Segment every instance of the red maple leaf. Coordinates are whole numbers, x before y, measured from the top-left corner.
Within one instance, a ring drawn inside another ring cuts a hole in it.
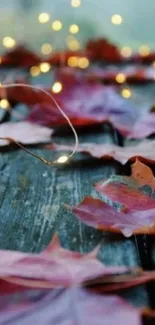
[[[103,60],[109,62],[119,62],[124,60],[120,53],[119,49],[113,44],[108,41],[108,40],[104,38],[104,39],[89,40],[89,41],[87,44],[86,49],[87,49],[92,60]]]
[[[93,227],[102,230],[121,233],[128,237],[134,234],[148,234],[155,233],[155,201],[152,197],[145,193],[147,191],[153,193],[152,192],[155,187],[155,180],[150,168],[137,160],[132,166],[132,174],[130,177],[124,176],[114,176],[104,182],[101,182],[96,185],[96,190],[105,195],[107,198],[112,200],[115,207],[106,203],[107,199],[104,201],[90,197],[86,197],[83,202],[76,206],[71,208],[72,210],[80,220]]]
[[[9,323],[17,325],[28,325],[37,322],[38,325],[46,325],[50,324],[65,325],[75,325],[73,324],[82,325],[86,324],[93,325],[116,325],[116,323],[120,325],[142,325],[142,321],[141,317],[142,313],[142,309],[137,309],[122,299],[117,296],[107,296],[93,293],[87,290],[76,288],[69,288],[71,289],[61,290],[43,291],[30,295],[29,293],[28,297],[20,297],[20,302],[9,303],[9,302],[5,300],[1,301],[0,320],[0,324],[9,324]]]
[[[139,117],[140,111],[135,109],[131,103],[125,100],[117,93],[115,89],[110,87],[108,88],[96,83],[82,82],[79,80],[70,79],[63,83],[63,90],[58,94],[54,96],[57,100],[59,104],[71,120],[74,125],[83,125],[106,122],[108,121],[118,129],[119,129],[122,134],[125,135],[129,133],[133,125]],[[49,105],[49,101],[45,100],[45,103],[38,102],[38,104],[31,107],[31,111],[27,120],[49,126],[57,125],[66,124],[66,122],[62,117],[55,106],[52,102]]]
[[[129,271],[129,282],[131,277],[137,273],[138,278],[140,275],[138,270],[131,270],[125,267],[107,267],[100,262],[96,257],[98,250],[98,248],[87,254],[83,254],[65,249],[61,247],[57,236],[55,236],[48,247],[44,251],[39,254],[35,254],[1,250],[0,252],[1,256],[0,265],[1,292],[17,291],[22,287],[43,288],[64,287],[68,287],[72,285],[79,285],[82,283],[89,283],[89,281],[102,276],[102,282],[104,282],[104,277],[119,274],[123,274]],[[141,273],[142,283],[148,280],[145,274]],[[135,281],[135,277],[133,277],[133,282]],[[150,273],[149,277],[153,277]]]
[[[41,61],[40,57],[36,54],[34,54],[34,53],[23,46],[21,45],[18,46],[12,50],[3,55],[1,59],[1,66],[7,66],[9,65],[19,67],[30,67],[30,66],[39,64]]]

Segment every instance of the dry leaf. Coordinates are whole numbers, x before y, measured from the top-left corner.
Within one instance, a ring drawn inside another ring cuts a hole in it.
[[[0,146],[4,146],[9,144],[11,141],[11,139],[15,139],[14,140],[23,144],[29,144],[46,143],[51,142],[51,136],[53,132],[53,130],[49,129],[50,128],[40,126],[29,122],[8,122],[0,124],[0,138],[5,137],[3,138],[8,138],[8,140],[0,140]]]
[[[19,286],[25,287],[40,288],[67,287],[73,285],[78,285],[82,283],[88,282],[94,278],[103,277],[119,274],[138,272],[137,274],[139,277],[139,271],[130,269],[125,267],[109,267],[102,264],[96,257],[98,250],[98,248],[88,254],[83,254],[64,249],[61,247],[57,236],[55,236],[47,249],[39,254],[35,254],[1,250],[0,253],[1,257],[0,262],[0,271],[1,287],[0,291],[4,290],[4,292],[17,291],[21,288]],[[101,282],[104,282],[103,278]]]
[[[34,53],[23,46],[21,45],[18,46],[12,50],[3,55],[1,61],[1,66],[10,66],[8,65],[19,67],[28,67],[39,64],[41,61],[41,60],[37,54],[34,54]]]
[[[132,166],[132,173],[131,177],[115,175],[104,181],[99,182],[95,187],[97,191],[103,194],[107,199],[111,199],[114,205],[112,206],[101,200],[90,197],[86,197],[83,202],[76,206],[71,208],[72,210],[80,220],[93,227],[102,230],[114,232],[119,232],[128,237],[134,234],[150,234],[155,233],[155,203],[154,196],[155,180],[150,168],[137,160]]]

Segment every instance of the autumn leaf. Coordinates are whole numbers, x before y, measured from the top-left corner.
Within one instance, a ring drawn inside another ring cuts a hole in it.
[[[128,138],[130,139],[134,138],[139,139],[144,138],[150,135],[155,133],[155,114],[150,112],[142,112],[139,119],[137,119],[137,121],[129,131],[127,135]]]
[[[70,207],[71,209],[80,220],[89,225],[95,228],[102,230],[121,233],[125,236],[128,237],[134,234],[151,234],[155,233],[155,200],[153,199],[155,184],[155,180],[150,168],[137,160],[132,166],[132,175],[129,177],[115,175],[104,181],[99,182],[95,187],[95,189],[105,196],[105,202],[98,199],[94,199],[93,197],[87,197],[78,205],[74,207]],[[108,199],[112,200],[111,204],[106,203]]]
[[[111,176],[109,179],[101,181],[95,185],[95,189],[109,198],[114,201],[123,205],[126,205],[129,209],[140,210],[142,209],[145,210],[152,208],[154,208],[155,200],[154,201],[155,180],[154,176],[151,170],[148,166],[141,162],[137,159],[135,163],[131,167],[131,176],[118,176],[120,175]]]
[[[87,49],[92,60],[103,60],[109,62],[119,62],[123,60],[123,58],[120,53],[119,49],[113,44],[108,41],[108,40],[104,38],[100,38],[100,39],[89,40],[86,46],[86,50]]]
[[[128,273],[130,282],[132,276],[137,274],[138,278],[141,274],[142,284],[145,274],[139,272],[139,270],[130,269],[123,266],[121,267],[110,267],[104,265],[96,258],[98,250],[98,248],[87,254],[83,254],[65,249],[61,247],[57,236],[55,236],[51,243],[44,251],[39,254],[35,254],[1,250],[0,253],[1,257],[0,264],[0,275],[1,287],[0,292],[18,291],[22,287],[42,288],[65,287],[73,285],[78,285],[85,282],[89,283],[89,280],[102,276],[102,283],[104,283],[104,277],[112,275]],[[152,274],[150,274],[150,275],[152,279]],[[134,282],[135,278],[133,278]]]
[[[140,110],[135,110],[130,102],[128,102],[118,94],[114,88],[109,87],[105,87],[97,83],[81,82],[81,80],[77,80],[77,81],[69,79],[67,82],[67,79],[64,83],[60,80],[63,86],[62,90],[59,94],[55,95],[55,98],[64,111],[68,116],[74,125],[84,125],[98,123],[109,122],[115,127],[124,135],[128,134],[141,113]],[[51,99],[51,103],[47,102],[43,103],[39,103],[31,106],[31,110],[27,120],[37,123],[49,126],[54,126],[59,125],[66,124],[66,121],[61,117]],[[37,98],[37,94],[35,94],[36,99]]]
[[[40,125],[35,125],[29,122],[7,122],[5,123],[0,124],[0,146],[4,146],[10,144],[12,141],[12,139],[23,144],[29,144],[46,143],[51,142],[51,137],[53,132],[54,131],[46,127],[38,126]],[[2,140],[2,138],[8,138],[8,140],[6,139]]]
[[[148,161],[152,163],[155,163],[155,140],[144,140],[138,144],[132,145],[126,146],[128,147],[123,147],[112,144],[108,144],[88,143],[80,143],[77,149],[77,152],[80,152],[88,154],[96,158],[110,159],[112,158],[118,161],[123,164],[125,164],[130,160],[134,160],[137,158],[139,158],[146,162]],[[51,145],[47,145],[46,148],[58,151],[71,151],[73,150],[73,146],[69,145],[63,145],[53,144]]]
[[[41,60],[37,54],[35,54],[23,46],[21,45],[18,46],[12,50],[3,55],[1,59],[1,66],[10,66],[8,65],[19,67],[28,67],[39,64],[41,61]]]
[[[108,39],[104,38],[100,38],[96,39],[93,39],[88,41],[86,48],[88,51],[90,58],[95,61],[104,61],[112,63],[137,63],[141,64],[143,63],[147,64],[155,61],[155,52],[148,53],[147,55],[141,55],[138,53],[134,53],[126,57],[122,55],[117,45],[109,41]]]
[[[142,325],[142,318],[141,320],[142,311],[129,304],[124,300],[117,296],[107,296],[93,293],[90,291],[78,288],[72,288],[64,290],[41,291],[31,296],[30,294],[26,297],[20,298],[20,302],[9,303],[8,301],[3,299],[1,303],[0,316],[0,323],[3,324],[10,324],[9,323],[17,325],[27,325],[32,324],[36,321],[38,325],[58,324],[56,325],[83,325],[87,324],[92,325],[116,325],[116,321],[120,325]]]

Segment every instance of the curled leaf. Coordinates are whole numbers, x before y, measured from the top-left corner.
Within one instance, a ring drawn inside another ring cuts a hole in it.
[[[102,230],[121,233],[125,236],[128,237],[134,234],[155,234],[155,203],[154,196],[155,180],[150,168],[137,160],[132,166],[132,172],[131,176],[121,176],[115,175],[104,181],[102,181],[96,184],[95,189],[105,196],[105,202],[91,197],[86,197],[83,202],[76,206],[71,208],[72,210],[80,220],[93,227]],[[108,199],[112,200],[111,205],[106,203]]]

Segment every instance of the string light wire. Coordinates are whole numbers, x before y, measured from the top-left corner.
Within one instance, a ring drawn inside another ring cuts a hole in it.
[[[77,133],[72,123],[67,115],[60,106],[57,102],[55,98],[49,93],[44,89],[41,88],[41,87],[29,85],[21,83],[15,84],[17,83],[12,83],[10,84],[2,84],[2,86],[1,87],[5,89],[9,88],[18,87],[24,87],[32,89],[41,91],[42,92],[48,97],[52,100],[56,107],[62,115],[65,118],[73,133],[74,134],[75,142],[74,148],[71,154],[69,155],[67,160],[71,159],[76,152],[78,147],[79,142]],[[54,165],[59,164],[58,160],[53,161],[49,161],[42,157],[30,151],[21,144],[15,140],[11,138],[7,137],[0,137],[0,139],[4,140],[8,140],[9,142],[13,142],[23,149],[25,151],[34,157],[38,159],[45,164],[50,166]]]

